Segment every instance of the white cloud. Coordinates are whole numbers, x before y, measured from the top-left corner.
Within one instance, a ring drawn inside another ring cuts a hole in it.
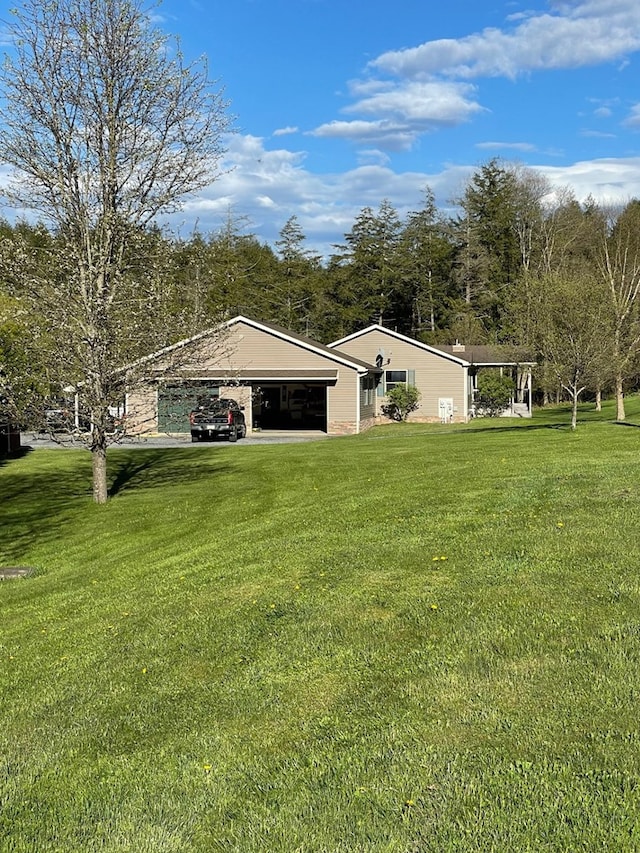
[[[384,166],[390,163],[391,159],[386,152],[373,148],[375,149],[364,149],[357,152],[359,165],[371,165],[371,164]]]
[[[438,39],[410,48],[383,53],[368,64],[366,77],[349,84],[350,104],[342,110],[352,120],[336,120],[322,124],[310,133],[318,137],[343,139],[392,151],[409,151],[421,135],[465,124],[487,110],[479,101],[477,86],[469,82],[474,78],[502,76],[511,79],[537,71],[567,69],[626,59],[627,55],[640,49],[640,4],[635,0],[578,0],[574,2],[551,3],[551,13],[526,12],[512,17],[503,29],[489,28],[459,39]],[[600,103],[596,116],[601,119],[610,117],[610,104]],[[631,127],[636,122],[633,116],[628,122]]]
[[[318,137],[351,139],[361,143],[375,144],[386,149],[398,151],[411,149],[421,134],[461,124],[483,109],[472,97],[476,87],[462,83],[440,82],[411,82],[392,85],[386,82],[371,80],[351,83],[351,93],[360,99],[345,109],[345,113],[358,114],[365,117],[350,121],[333,121],[316,128],[311,134]],[[367,116],[377,117],[369,120]]]
[[[390,88],[384,84],[379,84],[374,91],[371,83],[364,87],[359,87],[356,83],[352,87],[352,92],[357,95],[364,90],[365,96],[344,111],[352,113],[383,115],[421,124],[425,127],[448,126],[457,124],[482,109],[470,96],[475,93],[475,88],[467,84],[444,82],[410,82],[403,85]]]
[[[640,128],[640,104],[635,104],[632,108],[628,117],[624,120],[623,125],[630,128],[635,129]]]
[[[353,140],[362,143],[377,145],[391,151],[407,151],[413,146],[418,133],[406,124],[398,123],[385,119],[375,121],[358,120],[354,121],[332,121],[317,128],[309,134],[320,138],[346,139]]]
[[[558,4],[559,14],[546,14],[531,15],[509,31],[490,28],[457,40],[442,39],[424,43],[414,48],[386,52],[372,61],[369,66],[376,71],[414,80],[425,80],[441,77],[464,79],[485,76],[502,76],[513,78],[525,72],[546,69],[574,68],[619,59],[640,48],[640,6],[636,0],[585,0],[577,3]]]
[[[631,157],[627,158],[605,158],[579,162],[563,167],[531,167],[546,175],[555,187],[571,187],[577,199],[583,201],[590,195],[602,204],[613,203],[625,203],[632,198],[640,198],[640,157]]]
[[[278,129],[273,132],[273,136],[276,137],[287,135],[295,134],[299,131],[299,127],[293,127],[290,126]]]
[[[587,138],[606,139],[616,139],[616,134],[587,129],[583,129],[585,130],[580,131],[580,135]]]
[[[308,247],[326,258],[334,252],[334,245],[344,243],[344,235],[351,230],[360,211],[367,206],[377,209],[383,199],[388,199],[402,217],[421,206],[424,188],[431,187],[441,211],[451,210],[455,199],[462,196],[467,180],[478,167],[478,163],[446,164],[438,171],[396,171],[381,159],[375,162],[377,151],[360,152],[371,157],[370,161],[348,171],[317,174],[305,168],[305,153],[282,150],[267,150],[261,138],[236,136],[231,143],[224,166],[228,170],[205,191],[189,202],[181,214],[172,218],[171,224],[189,233],[195,220],[203,233],[216,233],[226,222],[230,211],[237,214],[243,228],[260,240],[273,245],[285,223],[292,215],[296,216],[307,239]],[[528,167],[548,177],[553,186],[559,188],[570,187],[579,201],[590,195],[602,203],[626,202],[633,197],[640,198],[640,157],[586,160],[559,167],[541,166],[529,163]]]
[[[504,150],[510,150],[517,151],[522,153],[527,152],[532,152],[536,151],[536,146],[530,143],[522,142],[509,142],[488,141],[477,143],[475,147],[481,149]]]
[[[459,191],[471,167],[446,167],[442,173],[396,172],[386,164],[386,154],[374,150],[360,153],[370,161],[343,173],[316,174],[304,168],[305,154],[281,149],[267,150],[261,138],[237,135],[228,141],[229,148],[223,166],[224,172],[213,184],[188,202],[180,213],[171,218],[169,226],[190,234],[196,219],[201,233],[215,233],[225,225],[230,212],[237,217],[246,231],[273,245],[285,223],[292,215],[296,216],[307,238],[308,247],[326,257],[332,253],[334,244],[344,242],[344,236],[352,227],[359,212],[367,205],[376,209],[384,198],[389,198],[402,216],[420,207],[423,189],[429,185],[443,203],[448,203],[452,190]]]

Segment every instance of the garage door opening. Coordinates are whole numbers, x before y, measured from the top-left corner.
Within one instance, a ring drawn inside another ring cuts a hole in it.
[[[253,401],[253,429],[268,430],[302,430],[327,431],[327,388],[325,384],[294,383],[282,384],[264,384],[254,388]]]

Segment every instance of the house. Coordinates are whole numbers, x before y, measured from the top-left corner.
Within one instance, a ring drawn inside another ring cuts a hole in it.
[[[189,433],[189,411],[202,396],[230,396],[244,407],[248,430],[319,430],[331,435],[359,433],[375,423],[376,390],[382,371],[373,364],[277,326],[238,315],[225,323],[145,357],[133,366],[136,379],[127,392],[125,405],[129,433]]]
[[[511,404],[505,414],[520,417],[531,417],[531,372],[534,362],[527,360],[520,361],[508,350],[495,347],[471,347],[460,344],[448,346],[431,346],[376,324],[333,342],[329,346],[353,357],[376,364],[383,371],[376,392],[376,416],[379,417],[389,391],[398,384],[415,385],[421,394],[419,408],[408,417],[413,421],[465,422],[478,413],[476,402],[478,373],[484,369],[499,370],[513,376],[515,389]]]

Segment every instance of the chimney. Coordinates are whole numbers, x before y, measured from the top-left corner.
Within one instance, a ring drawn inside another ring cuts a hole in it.
[[[456,341],[451,350],[455,353],[464,353],[465,351],[465,345],[460,343],[456,338]]]

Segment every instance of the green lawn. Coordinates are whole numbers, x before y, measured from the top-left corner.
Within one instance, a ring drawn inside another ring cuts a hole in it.
[[[601,415],[582,407],[578,432],[568,430],[568,409],[553,410],[527,422],[502,419],[460,426],[392,425],[354,437],[306,444],[111,451],[109,471],[115,497],[103,508],[90,502],[90,457],[82,452],[36,451],[0,466],[0,565],[35,565],[33,578],[0,583],[0,850],[24,853],[235,851],[250,853],[417,851],[608,851],[638,853],[640,840],[640,428],[615,425],[610,404]],[[639,400],[629,399],[630,418],[638,420]]]

